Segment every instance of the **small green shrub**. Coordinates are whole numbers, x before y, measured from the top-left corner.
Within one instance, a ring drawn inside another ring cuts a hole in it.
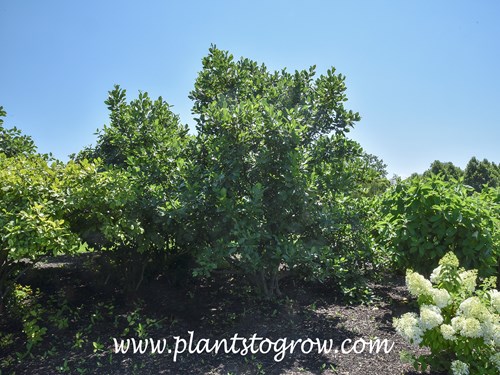
[[[399,183],[380,198],[379,211],[380,218],[374,229],[374,237],[379,251],[385,252],[392,262],[392,266],[401,271],[410,267],[416,271],[428,274],[437,264],[438,260],[449,251],[453,251],[465,267],[478,269],[479,276],[489,276],[497,273],[500,253],[499,238],[499,209],[498,198],[500,190],[485,190],[481,194],[473,193],[471,189],[459,181],[444,181],[438,175],[428,178],[414,178]]]
[[[420,310],[419,315],[412,313],[406,313],[402,317],[394,319],[394,326],[399,334],[411,343],[430,349],[431,355],[422,355],[417,358],[412,357],[415,368],[425,371],[429,364],[433,370],[450,370],[454,375],[471,374],[498,374],[500,370],[500,291],[491,288],[495,282],[495,276],[485,280],[481,288],[476,290],[477,270],[465,270],[459,267],[459,261],[451,251],[441,259],[437,268],[433,272],[429,281],[418,273],[408,270],[406,278],[406,284],[411,294],[418,299]]]
[[[43,318],[46,310],[39,301],[41,297],[41,294],[39,290],[34,290],[29,286],[16,284],[10,299],[9,308],[9,312],[15,316],[22,324],[22,332],[24,333],[26,341],[26,352],[20,356],[24,357],[30,354],[33,348],[42,342],[47,332],[47,328],[43,323]]]

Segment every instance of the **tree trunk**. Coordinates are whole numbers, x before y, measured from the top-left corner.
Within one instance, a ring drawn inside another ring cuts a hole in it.
[[[279,287],[279,279],[280,281],[278,270],[276,269],[268,273],[263,269],[252,277],[253,282],[255,285],[261,296],[268,300],[274,300],[277,298],[281,297],[282,294]]]

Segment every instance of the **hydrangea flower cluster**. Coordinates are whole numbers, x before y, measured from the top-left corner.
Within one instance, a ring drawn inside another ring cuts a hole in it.
[[[477,270],[468,270],[470,271],[465,271],[460,273],[459,275],[461,283],[463,287],[468,293],[472,293],[475,291],[477,278]]]
[[[496,312],[500,314],[500,292],[496,290],[491,290],[489,293],[488,292],[492,307],[494,308]]]
[[[394,320],[394,326],[397,332],[410,342],[417,345],[421,343],[423,335],[423,330],[420,323],[420,320],[415,313],[407,313],[400,318]]]
[[[418,313],[408,313],[394,319],[394,327],[399,334],[412,344],[430,348],[430,356],[414,358],[415,368],[425,368],[429,365],[438,370],[448,370],[455,375],[474,373],[489,374],[500,374],[500,292],[495,289],[487,290],[495,284],[495,277],[484,281],[481,289],[476,290],[478,281],[477,270],[464,270],[459,268],[458,258],[452,253],[448,253],[441,260],[439,265],[432,273],[429,280],[417,273],[409,270],[406,276],[406,285],[411,295],[417,298],[420,308]]]
[[[447,340],[454,341],[456,338],[455,333],[456,335],[456,331],[455,329],[452,325],[446,324],[442,324],[440,327],[441,333],[444,339]]]
[[[443,323],[443,318],[441,314],[441,310],[439,307],[431,305],[422,305],[420,309],[420,323],[421,327],[425,330],[429,330],[439,326],[439,325]]]
[[[431,283],[435,284],[439,284],[439,283],[441,279],[441,274],[442,266],[441,265],[436,268],[436,270],[435,268],[431,274],[429,280],[430,278]]]
[[[467,364],[458,360],[456,360],[452,362],[451,367],[452,373],[455,375],[469,375],[469,368]]]
[[[433,287],[432,283],[421,275],[415,272],[409,271],[406,276],[406,284],[411,295],[415,297],[419,297],[425,295],[431,297],[434,304],[440,308],[446,307],[451,301],[451,297],[449,293],[446,289],[441,289]],[[437,274],[434,280],[439,280],[439,274]]]

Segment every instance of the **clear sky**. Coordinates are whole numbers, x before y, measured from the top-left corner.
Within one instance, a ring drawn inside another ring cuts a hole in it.
[[[404,176],[427,169],[433,160],[450,161],[463,168],[472,155],[500,163],[500,0],[390,1],[172,1],[148,0],[134,1],[0,0],[0,103],[7,111],[6,127],[16,126],[34,138],[40,152],[50,152],[65,161],[68,155],[95,141],[95,131],[109,121],[107,110],[103,102],[116,82],[126,89],[129,99],[136,97],[139,89],[154,97],[161,96],[171,104],[184,123],[193,124],[188,94],[211,43],[229,51],[237,58],[244,56],[265,64],[272,69],[303,69],[315,64],[319,74],[332,66],[347,77],[348,108],[360,112],[362,119],[351,134],[367,151],[380,157],[388,164],[389,173]]]

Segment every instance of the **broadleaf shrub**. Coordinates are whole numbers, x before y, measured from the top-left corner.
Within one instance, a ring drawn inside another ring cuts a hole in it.
[[[190,97],[194,100],[193,112],[196,116],[198,135],[191,143],[183,191],[183,212],[185,223],[184,246],[193,249],[198,264],[197,273],[204,275],[220,270],[238,273],[247,278],[265,297],[272,298],[280,294],[279,279],[300,271],[307,277],[325,278],[337,274],[340,279],[347,280],[347,269],[362,259],[356,248],[362,223],[349,207],[357,206],[352,197],[363,189],[375,192],[380,188],[369,184],[356,169],[358,165],[371,170],[378,161],[364,156],[361,147],[344,135],[360,118],[359,114],[345,109],[345,77],[332,70],[316,78],[315,68],[289,73],[285,70],[273,72],[249,59],[234,60],[232,55],[213,46],[203,61],[203,69],[199,74]]]
[[[76,250],[80,242],[78,236],[73,233],[69,223],[65,218],[67,203],[67,193],[61,183],[64,172],[64,165],[56,162],[50,163],[46,158],[39,155],[26,155],[22,154],[12,157],[8,157],[0,152],[0,298],[4,298],[8,290],[13,274],[23,268],[22,260],[36,261],[41,255],[66,253]]]
[[[439,259],[449,251],[453,251],[465,267],[478,269],[479,276],[488,276],[496,274],[500,255],[499,230],[500,226],[498,198],[500,190],[486,190],[480,194],[475,193],[461,181],[444,181],[437,175],[429,178],[414,178],[400,182],[382,196],[378,203],[379,219],[373,230],[374,237],[379,251],[384,253],[392,260],[392,267],[401,271],[410,267],[416,271],[428,274],[436,267]]]
[[[180,208],[179,193],[181,178],[181,170],[184,163],[183,155],[188,138],[187,128],[171,110],[169,104],[160,97],[153,101],[146,92],[140,92],[138,98],[128,101],[125,90],[116,85],[105,102],[110,112],[110,124],[99,131],[96,145],[85,149],[74,158],[78,161],[92,160],[99,165],[97,177],[100,183],[98,187],[102,189],[97,197],[88,196],[88,205],[81,213],[87,212],[89,216],[105,225],[87,225],[84,219],[78,221],[74,229],[94,232],[94,236],[111,239],[111,243],[105,245],[99,244],[100,249],[105,247],[114,251],[106,253],[108,269],[128,293],[138,289],[148,272],[152,274],[170,265],[181,252],[176,240],[183,227],[177,219],[176,212]],[[109,237],[116,234],[114,240]],[[92,206],[94,212],[89,212]],[[130,230],[126,230],[127,224]]]

